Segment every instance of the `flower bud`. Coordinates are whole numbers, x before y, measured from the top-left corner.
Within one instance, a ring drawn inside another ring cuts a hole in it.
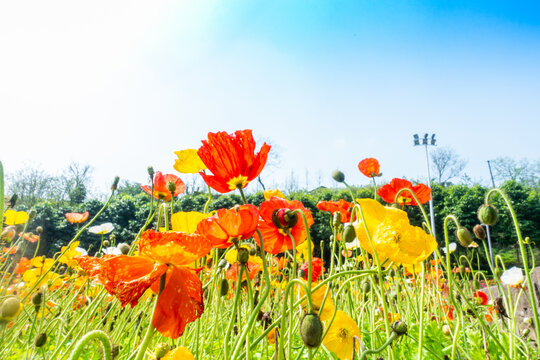
[[[371,285],[369,281],[364,281],[362,284],[362,289],[363,293],[369,293],[371,289]]]
[[[465,265],[461,264],[459,267],[459,272],[462,274],[466,273],[466,270]]]
[[[222,297],[227,295],[229,290],[229,285],[228,280],[224,279],[222,279],[220,285],[220,296],[222,296]]]
[[[481,223],[491,226],[496,224],[498,220],[498,212],[496,208],[492,205],[490,204],[483,204],[478,210],[478,219],[479,219]]]
[[[249,259],[249,251],[245,248],[242,247],[238,249],[237,256],[237,261],[241,264],[247,264],[247,263]]]
[[[338,211],[336,211],[333,216],[333,219],[332,224],[334,228],[338,228],[340,226],[341,222],[341,213]]]
[[[38,291],[32,295],[32,303],[37,307],[41,306],[41,305],[43,301],[43,295],[41,291]]]
[[[47,340],[47,336],[46,333],[41,333],[37,335],[34,340],[34,346],[37,348],[41,347],[45,344]]]
[[[117,176],[116,176],[113,181],[112,186],[111,184],[111,189],[112,191],[116,191],[117,190],[120,178]]]
[[[28,213],[29,218],[28,220],[29,222],[34,219],[37,214],[36,210],[35,209],[31,209]]]
[[[347,243],[349,243],[353,242],[356,237],[356,234],[353,226],[349,224],[347,224],[344,229],[343,234],[344,241]]]
[[[451,334],[451,329],[449,325],[445,324],[442,327],[442,331],[445,336],[450,336]]]
[[[20,301],[17,296],[11,296],[3,300],[0,306],[0,318],[7,320],[12,320],[18,315],[22,308]]]
[[[299,278],[305,278],[306,276],[306,271],[302,269],[299,269],[297,274]]]
[[[10,198],[9,200],[8,207],[10,208],[14,208],[18,199],[18,195],[17,194],[13,194]]]
[[[169,345],[163,342],[157,344],[155,349],[154,351],[154,355],[157,360],[158,360],[164,357],[170,350],[170,349]]]
[[[285,208],[281,208],[274,211],[272,215],[272,222],[277,228],[282,229],[291,228],[295,226],[298,220],[298,215],[290,210]]]
[[[147,172],[151,179],[153,179],[154,175],[154,168],[152,166],[148,166],[147,168]]]
[[[345,177],[344,173],[338,170],[335,170],[332,174],[332,178],[336,181],[341,183],[345,181]]]
[[[226,259],[221,259],[218,264],[218,268],[221,269],[227,268],[226,267],[228,263]]]
[[[39,236],[43,231],[43,227],[41,226],[37,226],[35,230],[35,231]]]
[[[110,241],[106,240],[103,241],[103,246],[105,247],[109,247],[110,245]]]
[[[306,314],[302,319],[300,325],[300,333],[303,343],[309,348],[315,348],[319,346],[322,341],[323,329],[323,325],[318,315],[311,313],[313,314]]]
[[[456,239],[457,237],[459,243],[464,247],[468,247],[473,241],[472,235],[468,229],[460,226],[456,231]]]
[[[478,239],[480,240],[484,240],[486,237],[486,232],[483,226],[479,224],[478,224],[474,226],[473,231],[473,232]]]
[[[118,248],[123,255],[127,255],[129,252],[131,248],[128,244],[124,243],[122,243],[118,245]]]
[[[257,254],[257,247],[253,245],[251,245],[249,249],[249,255],[252,256],[256,256]]]
[[[167,181],[167,189],[168,189],[170,193],[174,195],[174,194],[176,190],[176,185],[173,181],[169,181],[168,183]]]
[[[497,267],[494,270],[494,276],[495,274],[497,278],[501,278],[499,277],[503,274],[503,270],[501,268]]]
[[[402,321],[397,321],[392,324],[392,330],[395,332],[399,335],[403,335],[407,333],[407,330],[408,328],[406,323]]]
[[[530,329],[528,328],[526,328],[522,330],[522,335],[523,337],[527,337],[530,333]]]

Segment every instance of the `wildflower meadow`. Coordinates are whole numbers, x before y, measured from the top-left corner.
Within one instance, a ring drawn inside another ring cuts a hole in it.
[[[40,215],[40,208],[19,210],[16,196],[4,192],[4,170],[0,162],[1,244],[0,262],[0,359],[12,360],[81,359],[131,360],[214,359],[338,359],[343,360],[384,359],[507,359],[540,359],[538,302],[540,291],[532,276],[535,267],[534,242],[523,233],[511,196],[499,188],[485,190],[483,204],[468,219],[460,219],[449,210],[438,226],[443,230],[434,234],[427,204],[432,198],[431,187],[399,178],[380,184],[381,166],[376,158],[358,158],[358,171],[373,183],[372,191],[362,192],[347,183],[347,175],[337,170],[331,175],[347,198],[318,201],[315,208],[323,214],[317,217],[303,202],[285,195],[280,189],[266,189],[260,202],[253,203],[245,191],[265,167],[272,144],[256,144],[251,129],[233,132],[208,133],[198,149],[171,150],[171,169],[148,169],[148,183],[139,185],[145,193],[145,223],[120,241],[111,232],[125,230],[115,221],[103,221],[103,213],[120,211],[110,205],[118,194],[119,178],[113,179],[110,194],[99,210],[79,209],[63,213],[62,224],[75,235],[51,254],[40,248],[44,227],[31,225]],[[497,228],[503,214],[509,219],[505,230],[511,231],[520,266],[508,266],[500,255],[490,256],[486,237]],[[182,208],[186,176],[200,176],[208,187],[199,211]],[[313,241],[313,232],[319,221],[328,225],[331,233],[319,241]],[[236,203],[223,207],[215,206],[217,194],[235,194]],[[419,215],[414,221],[408,214],[411,208]]]

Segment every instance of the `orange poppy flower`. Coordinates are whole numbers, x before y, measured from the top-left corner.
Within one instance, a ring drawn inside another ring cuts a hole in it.
[[[168,187],[168,183],[171,182],[175,185],[174,198],[185,191],[185,185],[183,181],[178,177],[172,174],[167,174],[163,175],[159,170],[154,177],[154,183],[153,194],[152,189],[149,185],[141,185],[141,188],[148,194],[152,196],[156,199],[160,199],[168,202],[172,200],[171,192]]]
[[[28,241],[32,243],[34,243],[38,241],[39,239],[39,235],[35,235],[31,233],[24,233],[23,238]]]
[[[261,265],[258,263],[256,263],[248,261],[246,264],[247,272],[251,281],[252,280],[253,280],[259,271],[261,271]],[[232,280],[237,281],[238,265],[239,264],[235,263],[231,265],[231,267],[226,271],[225,275],[225,279]],[[246,280],[246,272],[244,271],[243,270],[242,276],[242,280]]]
[[[294,200],[290,201],[285,199],[276,197],[272,197],[268,200],[263,202],[259,208],[259,219],[258,228],[263,236],[265,251],[272,254],[276,254],[293,248],[292,239],[288,236],[287,231],[289,231],[293,237],[297,246],[306,240],[309,229],[305,229],[301,216],[297,216],[290,218],[288,216],[288,211],[297,209],[301,209],[305,214],[309,227],[313,226],[314,222],[311,212],[303,206],[302,202]],[[257,232],[254,237],[258,245],[260,245],[260,240]]]
[[[333,216],[335,212],[341,212],[341,222],[344,223],[350,222],[351,215],[351,211],[353,207],[353,204],[347,201],[341,199],[338,201],[319,201],[316,206],[319,210],[324,211],[330,212]]]
[[[248,204],[226,209],[219,209],[216,214],[208,218],[201,220],[197,226],[197,232],[207,238],[211,243],[213,247],[220,248],[227,248],[237,241],[250,238],[256,230],[258,222],[259,216],[256,206]]]
[[[377,159],[373,158],[366,158],[359,162],[358,167],[361,173],[370,178],[377,177],[381,176],[380,172],[380,165]]]
[[[17,252],[18,246],[14,246],[13,248],[3,247],[3,253],[8,254],[8,253],[11,254],[15,254]]]
[[[31,263],[29,259],[25,257],[22,257],[19,262],[17,266],[14,271],[17,274],[22,274],[27,271]]]
[[[419,200],[420,204],[424,204],[431,199],[431,189],[422,183],[413,186],[411,182],[404,179],[394,178],[390,183],[383,186],[378,189],[377,193],[385,202],[390,203],[396,202],[400,205],[411,205],[418,206],[418,204],[412,195],[407,191],[401,193],[398,199],[396,199],[397,193],[402,189],[407,188],[411,190]]]
[[[312,274],[311,281],[317,281],[320,276],[324,271],[324,261],[319,258],[315,257],[313,258],[312,259]],[[304,279],[307,280],[308,278],[309,267],[309,263],[306,261],[300,268],[304,273]]]
[[[137,304],[140,297],[150,287],[155,294],[159,292],[160,277],[166,273],[166,281],[162,292],[158,299],[152,322],[153,326],[163,335],[170,338],[176,338],[182,335],[187,324],[199,318],[204,310],[202,286],[196,271],[188,267],[194,262],[207,254],[211,248],[210,242],[200,235],[175,232],[156,232],[147,229],[142,235],[139,241],[139,256],[114,255],[106,256],[98,259],[85,256],[76,258],[83,269],[91,276],[99,281],[111,295],[116,296],[120,301],[122,306],[129,304],[133,307]]]
[[[89,216],[89,212],[86,212],[82,213],[66,213],[65,216],[69,223],[81,223],[87,220]]]
[[[224,132],[212,133],[208,133],[208,141],[202,140],[203,145],[198,149],[198,155],[213,175],[208,175],[203,172],[200,173],[207,185],[221,193],[227,193],[238,188],[245,188],[249,182],[258,176],[266,164],[268,153],[271,146],[265,143],[262,146],[259,153],[255,154],[255,142],[252,135],[252,130],[241,130],[231,134]]]

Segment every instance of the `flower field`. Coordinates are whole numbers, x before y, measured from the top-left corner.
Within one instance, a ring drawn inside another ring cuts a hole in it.
[[[535,287],[530,277],[534,264],[531,241],[523,236],[510,198],[500,188],[486,191],[484,204],[477,210],[478,223],[472,230],[462,226],[456,215],[445,216],[442,234],[432,235],[431,222],[424,208],[432,197],[430,187],[395,178],[386,184],[376,184],[381,172],[379,162],[371,157],[358,162],[358,170],[374,183],[374,192],[370,198],[360,198],[338,170],[331,175],[355,200],[319,201],[317,209],[326,213],[333,233],[324,246],[313,242],[310,231],[315,222],[313,214],[301,201],[289,199],[278,189],[264,191],[264,201],[258,206],[248,203],[244,190],[264,169],[271,146],[265,143],[257,147],[250,129],[232,132],[209,133],[199,149],[177,150],[174,168],[157,171],[148,167],[149,182],[140,186],[147,193],[150,206],[146,222],[131,241],[119,243],[110,234],[116,226],[99,218],[116,195],[119,178],[114,180],[108,202],[95,214],[72,212],[64,214],[66,225],[76,229],[76,235],[50,258],[38,252],[42,228],[29,228],[36,211],[20,211],[4,192],[3,170],[0,162],[0,209],[2,213],[0,268],[0,359],[119,359],[123,360],[172,359],[499,359],[538,359],[540,352],[536,339],[540,328]],[[497,225],[500,212],[508,213],[513,221],[522,267],[507,267],[499,255],[491,262],[486,241],[486,230]],[[208,198],[202,212],[185,211],[177,204],[185,190],[182,174],[199,174],[208,186]],[[242,201],[232,207],[209,211],[213,193],[237,193]],[[424,219],[422,227],[412,225],[405,208],[419,207]],[[478,253],[486,253],[488,272],[472,266]],[[80,248],[80,240],[91,236],[97,243],[92,249]],[[525,299],[531,316],[523,317],[517,303]],[[466,255],[455,255],[458,247],[467,249]],[[494,198],[506,206],[494,207]]]

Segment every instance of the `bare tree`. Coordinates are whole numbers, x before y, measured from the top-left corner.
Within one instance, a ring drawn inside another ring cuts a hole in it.
[[[73,203],[82,203],[86,198],[91,179],[91,175],[93,170],[89,164],[82,164],[75,162],[71,162],[60,177],[63,194],[63,199],[67,198]]]
[[[496,179],[503,182],[508,180],[512,180],[534,186],[538,186],[540,182],[540,160],[538,160],[531,162],[527,159],[516,160],[508,157],[499,157],[492,161],[491,162],[495,175],[494,173]]]
[[[17,204],[30,208],[43,199],[48,199],[55,196],[54,195],[57,189],[57,179],[44,171],[38,166],[25,166],[25,167],[11,174],[7,174],[7,184],[8,194],[11,195],[16,194],[18,198]]]
[[[259,149],[265,143],[266,143],[272,146],[268,154],[267,161],[264,170],[274,169],[280,164],[281,156],[281,147],[273,142],[270,138],[262,138],[260,137],[256,139],[257,148]],[[257,179],[257,180],[262,190],[266,190],[266,187],[263,182],[260,174]]]
[[[438,183],[443,184],[450,182],[450,180],[460,177],[467,163],[467,160],[461,158],[452,148],[446,147],[442,147],[431,152],[432,167],[437,177]]]

